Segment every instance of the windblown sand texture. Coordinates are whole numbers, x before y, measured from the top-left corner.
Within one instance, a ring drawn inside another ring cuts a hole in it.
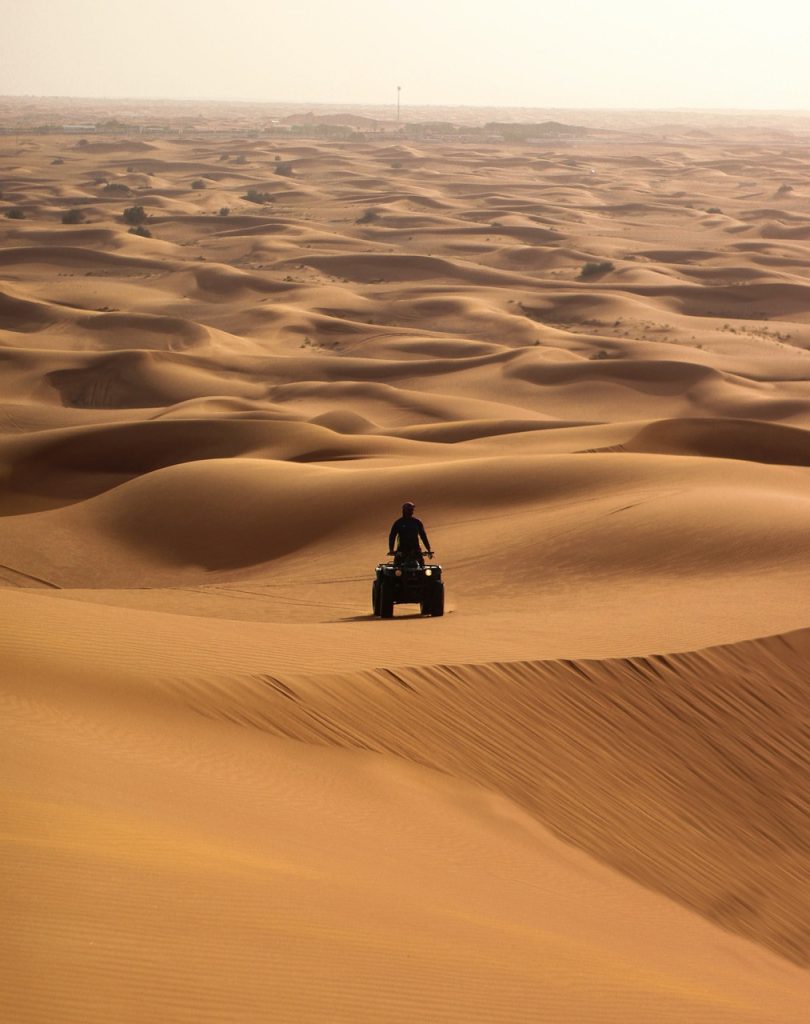
[[[802,146],[714,140],[682,133],[677,144],[582,142],[579,146],[97,138],[6,136],[0,145],[0,212],[18,207],[23,218],[0,217],[0,615],[2,654],[5,938],[0,963],[2,1019],[17,1022],[357,1022],[806,1022],[810,1011],[810,823],[807,800],[810,561],[810,156]],[[407,605],[388,623],[370,618],[370,582],[402,500],[414,499],[447,575],[448,614],[423,620]],[[151,239],[129,233],[122,210],[143,205]],[[83,223],[62,224],[67,209],[83,210]]]

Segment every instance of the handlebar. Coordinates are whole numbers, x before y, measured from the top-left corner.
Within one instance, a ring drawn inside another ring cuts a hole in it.
[[[431,551],[426,550],[418,552],[418,555],[421,555],[430,559],[433,559],[435,556],[435,552],[431,550]],[[400,552],[388,551],[386,556],[393,557]]]

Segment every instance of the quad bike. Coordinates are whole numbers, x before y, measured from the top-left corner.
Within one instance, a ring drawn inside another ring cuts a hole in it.
[[[444,584],[442,580],[442,569],[440,565],[423,565],[423,556],[433,559],[433,551],[428,551],[421,553],[388,553],[394,560],[378,564],[372,588],[372,606],[374,615],[384,619],[393,617],[394,604],[420,604],[421,615],[440,616],[444,615]]]

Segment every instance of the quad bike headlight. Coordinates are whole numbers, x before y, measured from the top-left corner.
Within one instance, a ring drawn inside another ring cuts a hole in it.
[[[428,569],[425,570],[425,576],[429,577],[432,576],[432,570],[428,568]]]
[[[402,576],[402,570],[400,569],[396,569],[395,572],[395,576],[400,577]]]

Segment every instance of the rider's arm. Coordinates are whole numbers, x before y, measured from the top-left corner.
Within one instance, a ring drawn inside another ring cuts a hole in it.
[[[431,550],[430,546],[424,527],[420,521],[419,535],[427,551]]]
[[[388,551],[394,551],[394,546],[398,532],[398,520],[392,526],[389,535]]]

